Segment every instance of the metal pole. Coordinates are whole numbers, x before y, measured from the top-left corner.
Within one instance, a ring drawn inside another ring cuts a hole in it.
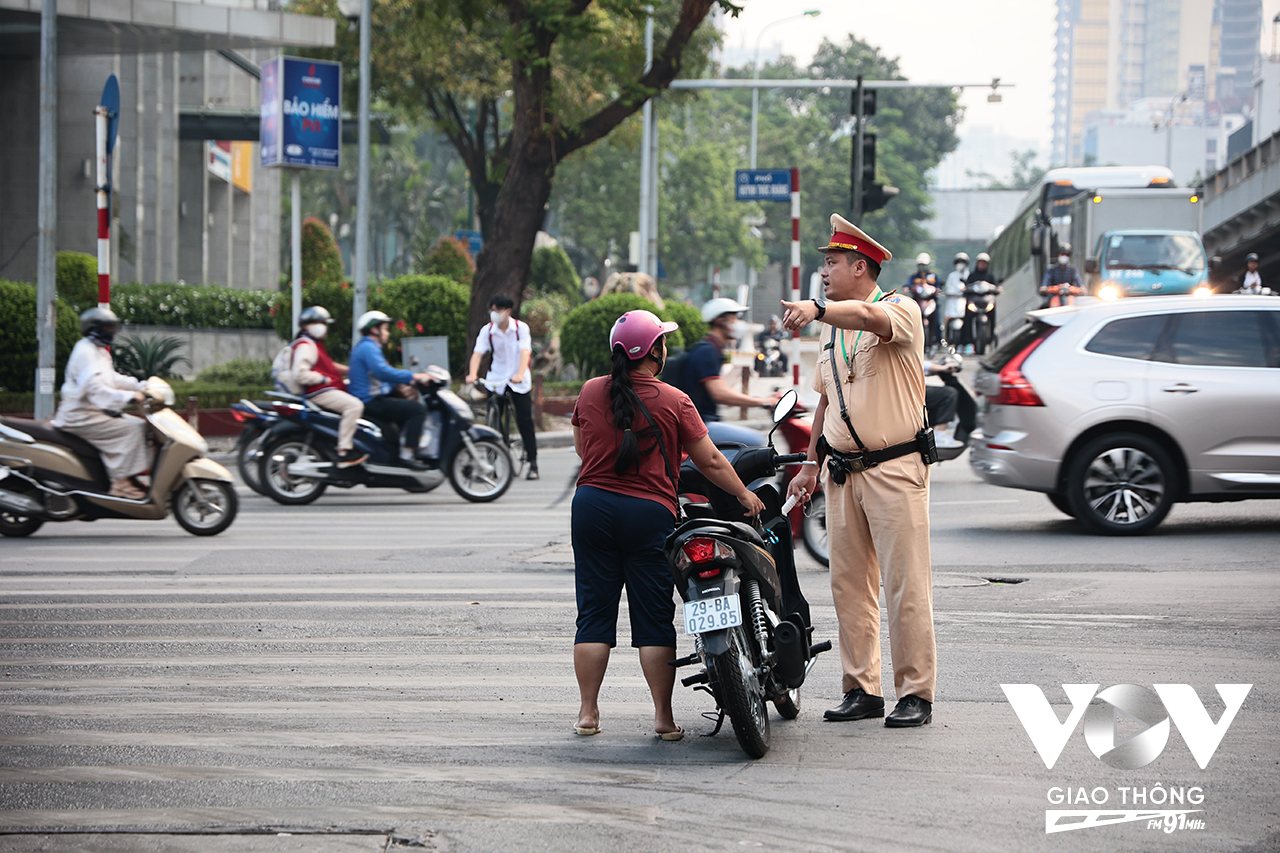
[[[749,168],[753,170],[757,169],[757,146],[758,124],[759,92],[759,88],[752,88],[752,97],[751,127],[750,150],[750,155]],[[752,79],[758,80],[758,67]]]
[[[863,185],[862,178],[864,163],[863,138],[864,98],[863,77],[860,73],[856,79],[856,85],[853,96],[854,100],[853,109],[855,124],[852,140],[853,144],[853,174],[851,184],[852,189],[851,216],[854,224],[860,226],[863,214]]]
[[[369,126],[371,23],[371,0],[361,0],[360,31],[358,132],[359,155],[358,159],[357,212],[354,269],[353,320],[359,318],[367,309],[367,290],[369,258],[370,179],[370,139]],[[360,333],[353,321],[352,334],[353,347],[359,341]]]
[[[107,141],[109,121],[108,109],[104,106],[98,106],[94,108],[95,120],[95,139],[97,230],[98,307],[109,308],[110,296],[110,257],[111,253],[109,219],[109,209],[110,177],[108,173]]]
[[[36,419],[48,419],[54,414],[53,396],[55,377],[55,350],[57,199],[57,0],[43,0],[41,15],[40,88],[38,195],[38,235],[36,328],[38,356],[35,384],[36,392],[34,410]]]
[[[292,309],[290,338],[297,334],[299,326],[299,315],[301,311],[302,287],[301,218],[301,201],[300,170],[291,168],[291,242],[292,274],[291,305]]]
[[[658,203],[659,190],[658,169],[658,149],[659,131],[655,105],[654,105],[649,136],[649,179],[650,193],[648,229],[648,241],[645,245],[647,271],[656,281],[658,277]]]
[[[791,265],[791,280],[792,284],[791,301],[796,302],[800,301],[800,184],[799,169],[794,167],[791,170],[791,204],[792,226]],[[792,365],[793,369],[793,385],[798,391],[800,384],[800,332],[797,328],[793,333]]]
[[[640,176],[640,198],[639,221],[640,250],[637,270],[654,275],[648,266],[650,234],[650,207],[653,203],[654,189],[651,183],[651,141],[653,110],[652,98],[645,100],[642,112],[642,138]],[[645,74],[651,69],[653,54],[653,31],[652,6],[650,6],[645,29],[645,45],[646,51]]]

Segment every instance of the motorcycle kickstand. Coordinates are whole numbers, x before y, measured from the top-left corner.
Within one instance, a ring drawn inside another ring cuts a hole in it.
[[[700,715],[705,719],[710,720],[715,716],[716,724],[712,731],[702,736],[707,737],[715,737],[720,731],[726,716],[726,711],[719,707],[717,699],[717,709],[713,712],[704,712]],[[714,698],[714,694],[708,686],[696,686],[693,690],[706,692]]]

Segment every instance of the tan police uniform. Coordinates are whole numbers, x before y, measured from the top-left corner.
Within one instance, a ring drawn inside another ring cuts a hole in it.
[[[882,696],[881,677],[879,592],[883,576],[896,697],[914,695],[932,703],[935,691],[936,651],[933,621],[928,506],[929,469],[919,453],[912,452],[847,477],[843,486],[833,482],[825,464],[820,472],[825,493],[832,593],[838,618],[844,692],[860,687],[870,695]],[[833,349],[822,349],[812,387],[827,398],[822,436],[840,453],[860,452],[842,417],[835,382],[841,382],[850,421],[866,449],[876,451],[914,439],[924,421],[923,328],[920,310],[911,298],[897,294],[885,296],[878,288],[866,300],[881,305],[889,316],[893,335],[887,341],[872,333],[836,329]],[[822,342],[825,348],[833,329],[823,326]]]

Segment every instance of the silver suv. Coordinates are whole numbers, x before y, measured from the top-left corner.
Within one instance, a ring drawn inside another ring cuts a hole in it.
[[[969,459],[976,473],[991,484],[1045,492],[1054,506],[1099,534],[1144,534],[1156,527],[1175,502],[1280,498],[1280,298],[1218,294],[1207,298],[1174,296],[1099,302],[1029,312],[1027,324],[981,363],[974,387],[987,401]]]

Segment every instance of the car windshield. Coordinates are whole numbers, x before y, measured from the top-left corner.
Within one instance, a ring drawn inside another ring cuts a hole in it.
[[[1169,235],[1116,235],[1109,237],[1106,253],[1106,269],[1176,269],[1191,272],[1204,270],[1204,256],[1200,245],[1194,237],[1185,234]]]

